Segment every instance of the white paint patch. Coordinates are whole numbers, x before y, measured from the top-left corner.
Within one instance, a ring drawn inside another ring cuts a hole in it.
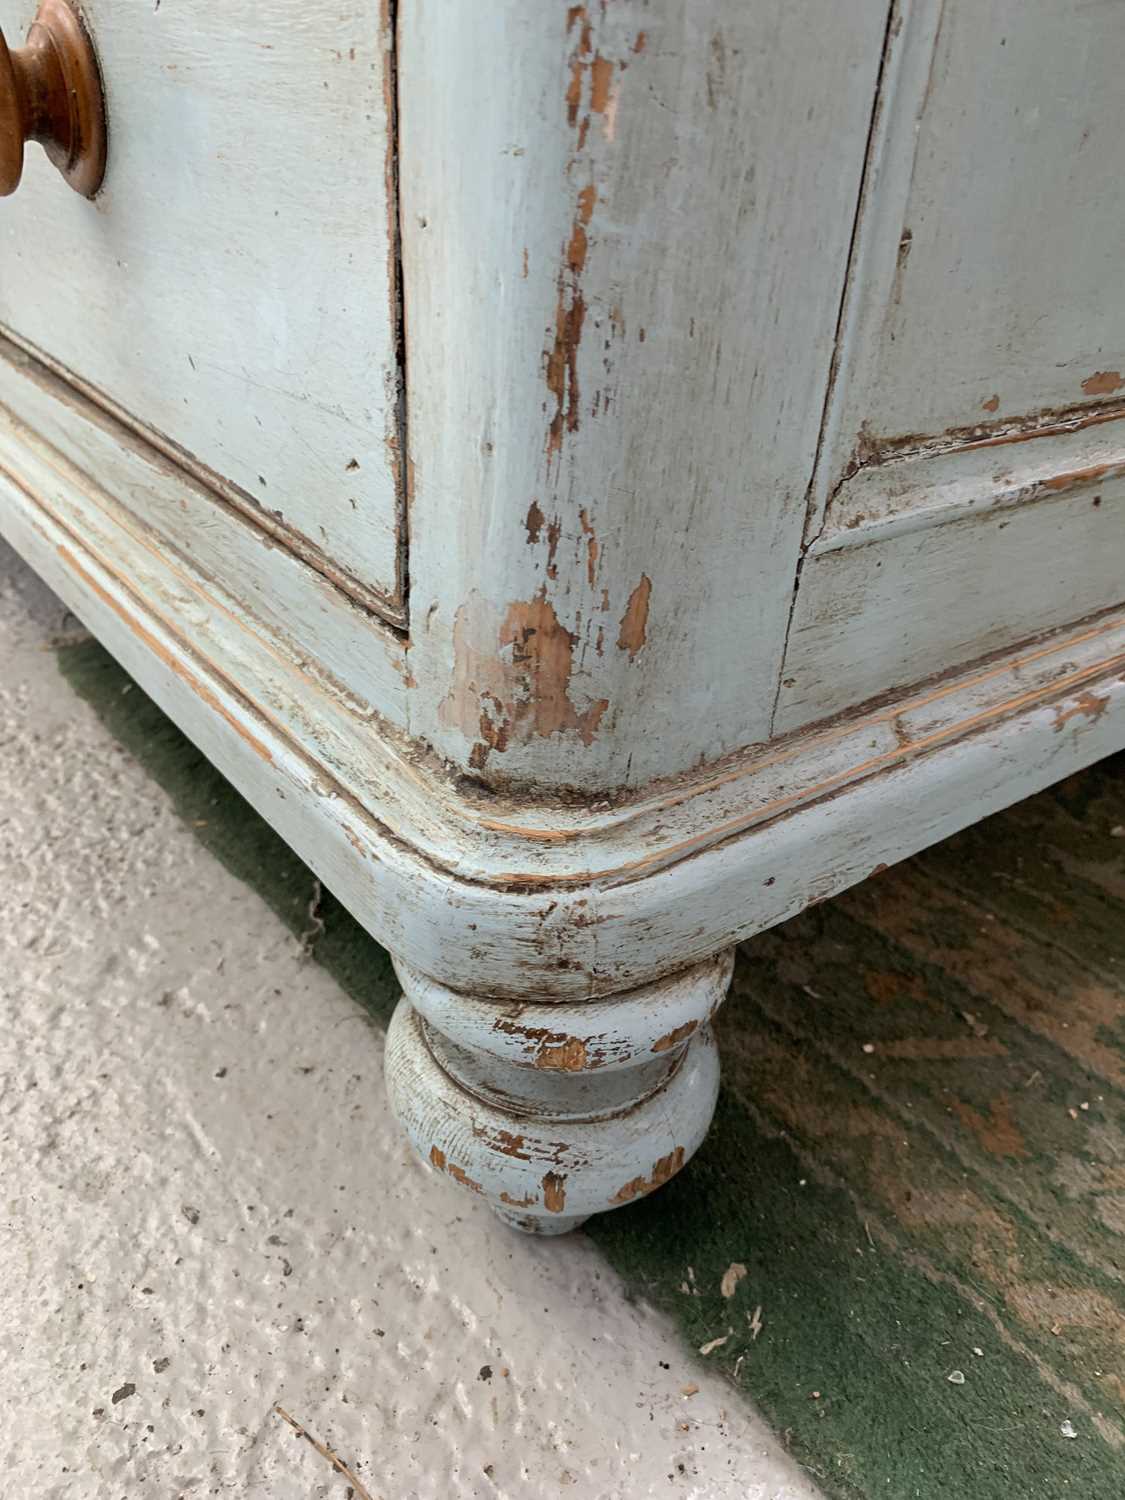
[[[224,872],[176,818],[165,798],[58,676],[46,639],[63,627],[62,609],[0,552],[0,865],[4,873],[0,950],[0,1110],[3,1116],[5,1234],[0,1238],[1,1462],[6,1500],[128,1494],[131,1500],[224,1493],[260,1500],[343,1499],[349,1480],[273,1411],[275,1402],[351,1469],[373,1497],[635,1500],[648,1495],[766,1500],[809,1500],[816,1492],[725,1382],[699,1369],[667,1323],[625,1302],[618,1282],[583,1238],[538,1244],[504,1229],[484,1207],[445,1191],[413,1160],[386,1107],[381,1078],[382,1036],[316,965],[299,963],[296,944],[253,893]]]

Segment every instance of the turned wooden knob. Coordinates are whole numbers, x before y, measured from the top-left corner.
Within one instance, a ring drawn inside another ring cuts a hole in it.
[[[84,196],[92,197],[102,183],[106,159],[106,128],[103,90],[95,51],[79,15],[68,0],[42,0],[23,47],[11,52],[0,32],[0,195],[10,195],[18,186],[22,175],[25,141],[38,141],[71,187]]]

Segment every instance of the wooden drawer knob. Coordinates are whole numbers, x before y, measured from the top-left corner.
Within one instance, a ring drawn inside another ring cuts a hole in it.
[[[84,196],[93,197],[103,180],[106,157],[106,132],[104,98],[96,54],[80,16],[68,0],[42,0],[23,47],[10,52],[0,32],[0,196],[13,193],[21,180],[25,141],[37,140],[71,187]]]

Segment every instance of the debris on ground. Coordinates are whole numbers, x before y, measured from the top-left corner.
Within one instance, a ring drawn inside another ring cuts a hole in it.
[[[730,1299],[734,1294],[738,1285],[747,1275],[747,1269],[744,1263],[731,1263],[723,1275],[720,1286],[722,1296],[726,1299]]]

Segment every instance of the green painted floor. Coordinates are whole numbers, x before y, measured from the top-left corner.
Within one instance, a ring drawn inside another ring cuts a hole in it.
[[[745,945],[720,1028],[725,1082],[712,1135],[694,1162],[659,1195],[591,1222],[587,1232],[631,1288],[675,1318],[689,1344],[759,1406],[830,1495],[1022,1500],[1125,1497],[1125,756],[1115,758],[999,815]],[[60,647],[61,669],[124,744],[164,786],[200,840],[266,899],[352,997],[385,1022],[398,995],[388,959],[326,891],[309,922],[315,884],[308,870],[93,642]]]

